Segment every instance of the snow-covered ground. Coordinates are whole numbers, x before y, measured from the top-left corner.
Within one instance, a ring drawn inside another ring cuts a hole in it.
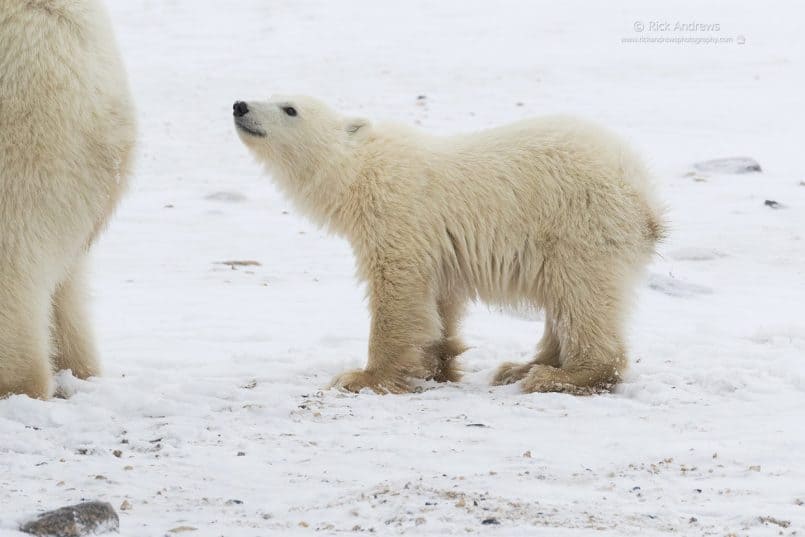
[[[117,0],[109,2],[140,112],[140,159],[129,196],[95,251],[94,314],[107,375],[85,383],[63,375],[59,382],[73,397],[44,402],[16,396],[0,401],[0,533],[12,534],[20,521],[37,512],[86,499],[109,500],[121,513],[121,533],[134,536],[174,534],[244,536],[345,532],[424,535],[654,536],[667,534],[728,536],[802,535],[805,528],[805,184],[803,148],[805,58],[802,5],[695,1],[622,3],[502,1],[408,2],[299,0]],[[248,155],[231,127],[232,101],[261,98],[275,92],[316,94],[344,111],[414,123],[442,133],[484,128],[531,115],[566,112],[593,118],[624,134],[647,156],[668,206],[672,232],[638,294],[629,331],[633,368],[613,394],[587,397],[519,393],[517,386],[489,387],[494,367],[503,360],[528,359],[541,332],[539,320],[475,306],[465,324],[467,378],[457,385],[424,384],[422,392],[403,396],[352,395],[323,390],[333,375],[364,362],[369,321],[347,244],[317,229],[296,214]],[[622,43],[622,38],[687,34],[652,32],[650,22],[720,24],[720,31],[689,34],[736,38],[727,44]],[[761,162],[763,174],[686,176],[695,160],[747,155]],[[228,267],[230,260],[254,260],[260,265]],[[768,198],[784,205],[780,210],[763,205]]]

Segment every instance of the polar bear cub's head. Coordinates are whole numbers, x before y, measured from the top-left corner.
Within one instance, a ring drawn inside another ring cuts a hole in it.
[[[266,101],[236,101],[233,106],[234,122],[240,137],[257,158],[273,172],[283,172],[303,175],[298,179],[305,179],[304,174],[318,171],[322,167],[326,167],[331,159],[337,159],[367,132],[369,126],[367,120],[341,116],[318,100],[305,96],[275,96]]]
[[[254,155],[268,170],[280,187],[312,217],[323,224],[330,223],[335,199],[354,175],[357,160],[350,157],[372,129],[366,119],[342,116],[317,100],[307,96],[274,96],[266,101],[236,101],[233,106],[234,123],[241,139]]]

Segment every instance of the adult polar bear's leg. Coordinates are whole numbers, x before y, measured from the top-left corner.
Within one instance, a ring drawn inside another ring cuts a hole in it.
[[[48,320],[49,316],[49,295],[36,287],[39,282],[30,281],[20,286],[19,272],[5,275],[0,268],[0,357],[0,397],[12,394],[25,394],[31,397],[45,399],[51,395],[51,383],[52,375],[49,353]]]
[[[55,347],[54,364],[57,370],[71,370],[74,376],[83,379],[100,374],[99,363],[85,305],[86,300],[85,291],[86,255],[81,255],[66,277],[58,286],[53,298],[53,319],[52,330]]]
[[[535,358],[529,362],[523,363],[507,362],[501,365],[495,373],[492,383],[494,385],[502,385],[515,383],[525,378],[534,365],[541,364],[556,367],[561,367],[560,352],[560,342],[553,323],[549,317],[546,317],[544,331]]]

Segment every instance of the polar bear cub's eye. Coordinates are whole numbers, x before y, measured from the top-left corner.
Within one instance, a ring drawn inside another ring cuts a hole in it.
[[[285,114],[289,116],[297,116],[297,110],[293,107],[289,106],[285,106],[281,108]]]

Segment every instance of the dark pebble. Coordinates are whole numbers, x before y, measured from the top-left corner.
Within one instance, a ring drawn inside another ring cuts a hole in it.
[[[753,159],[746,157],[733,157],[727,158],[716,159],[694,163],[693,168],[700,172],[735,174],[755,173],[763,171],[758,162]]]

